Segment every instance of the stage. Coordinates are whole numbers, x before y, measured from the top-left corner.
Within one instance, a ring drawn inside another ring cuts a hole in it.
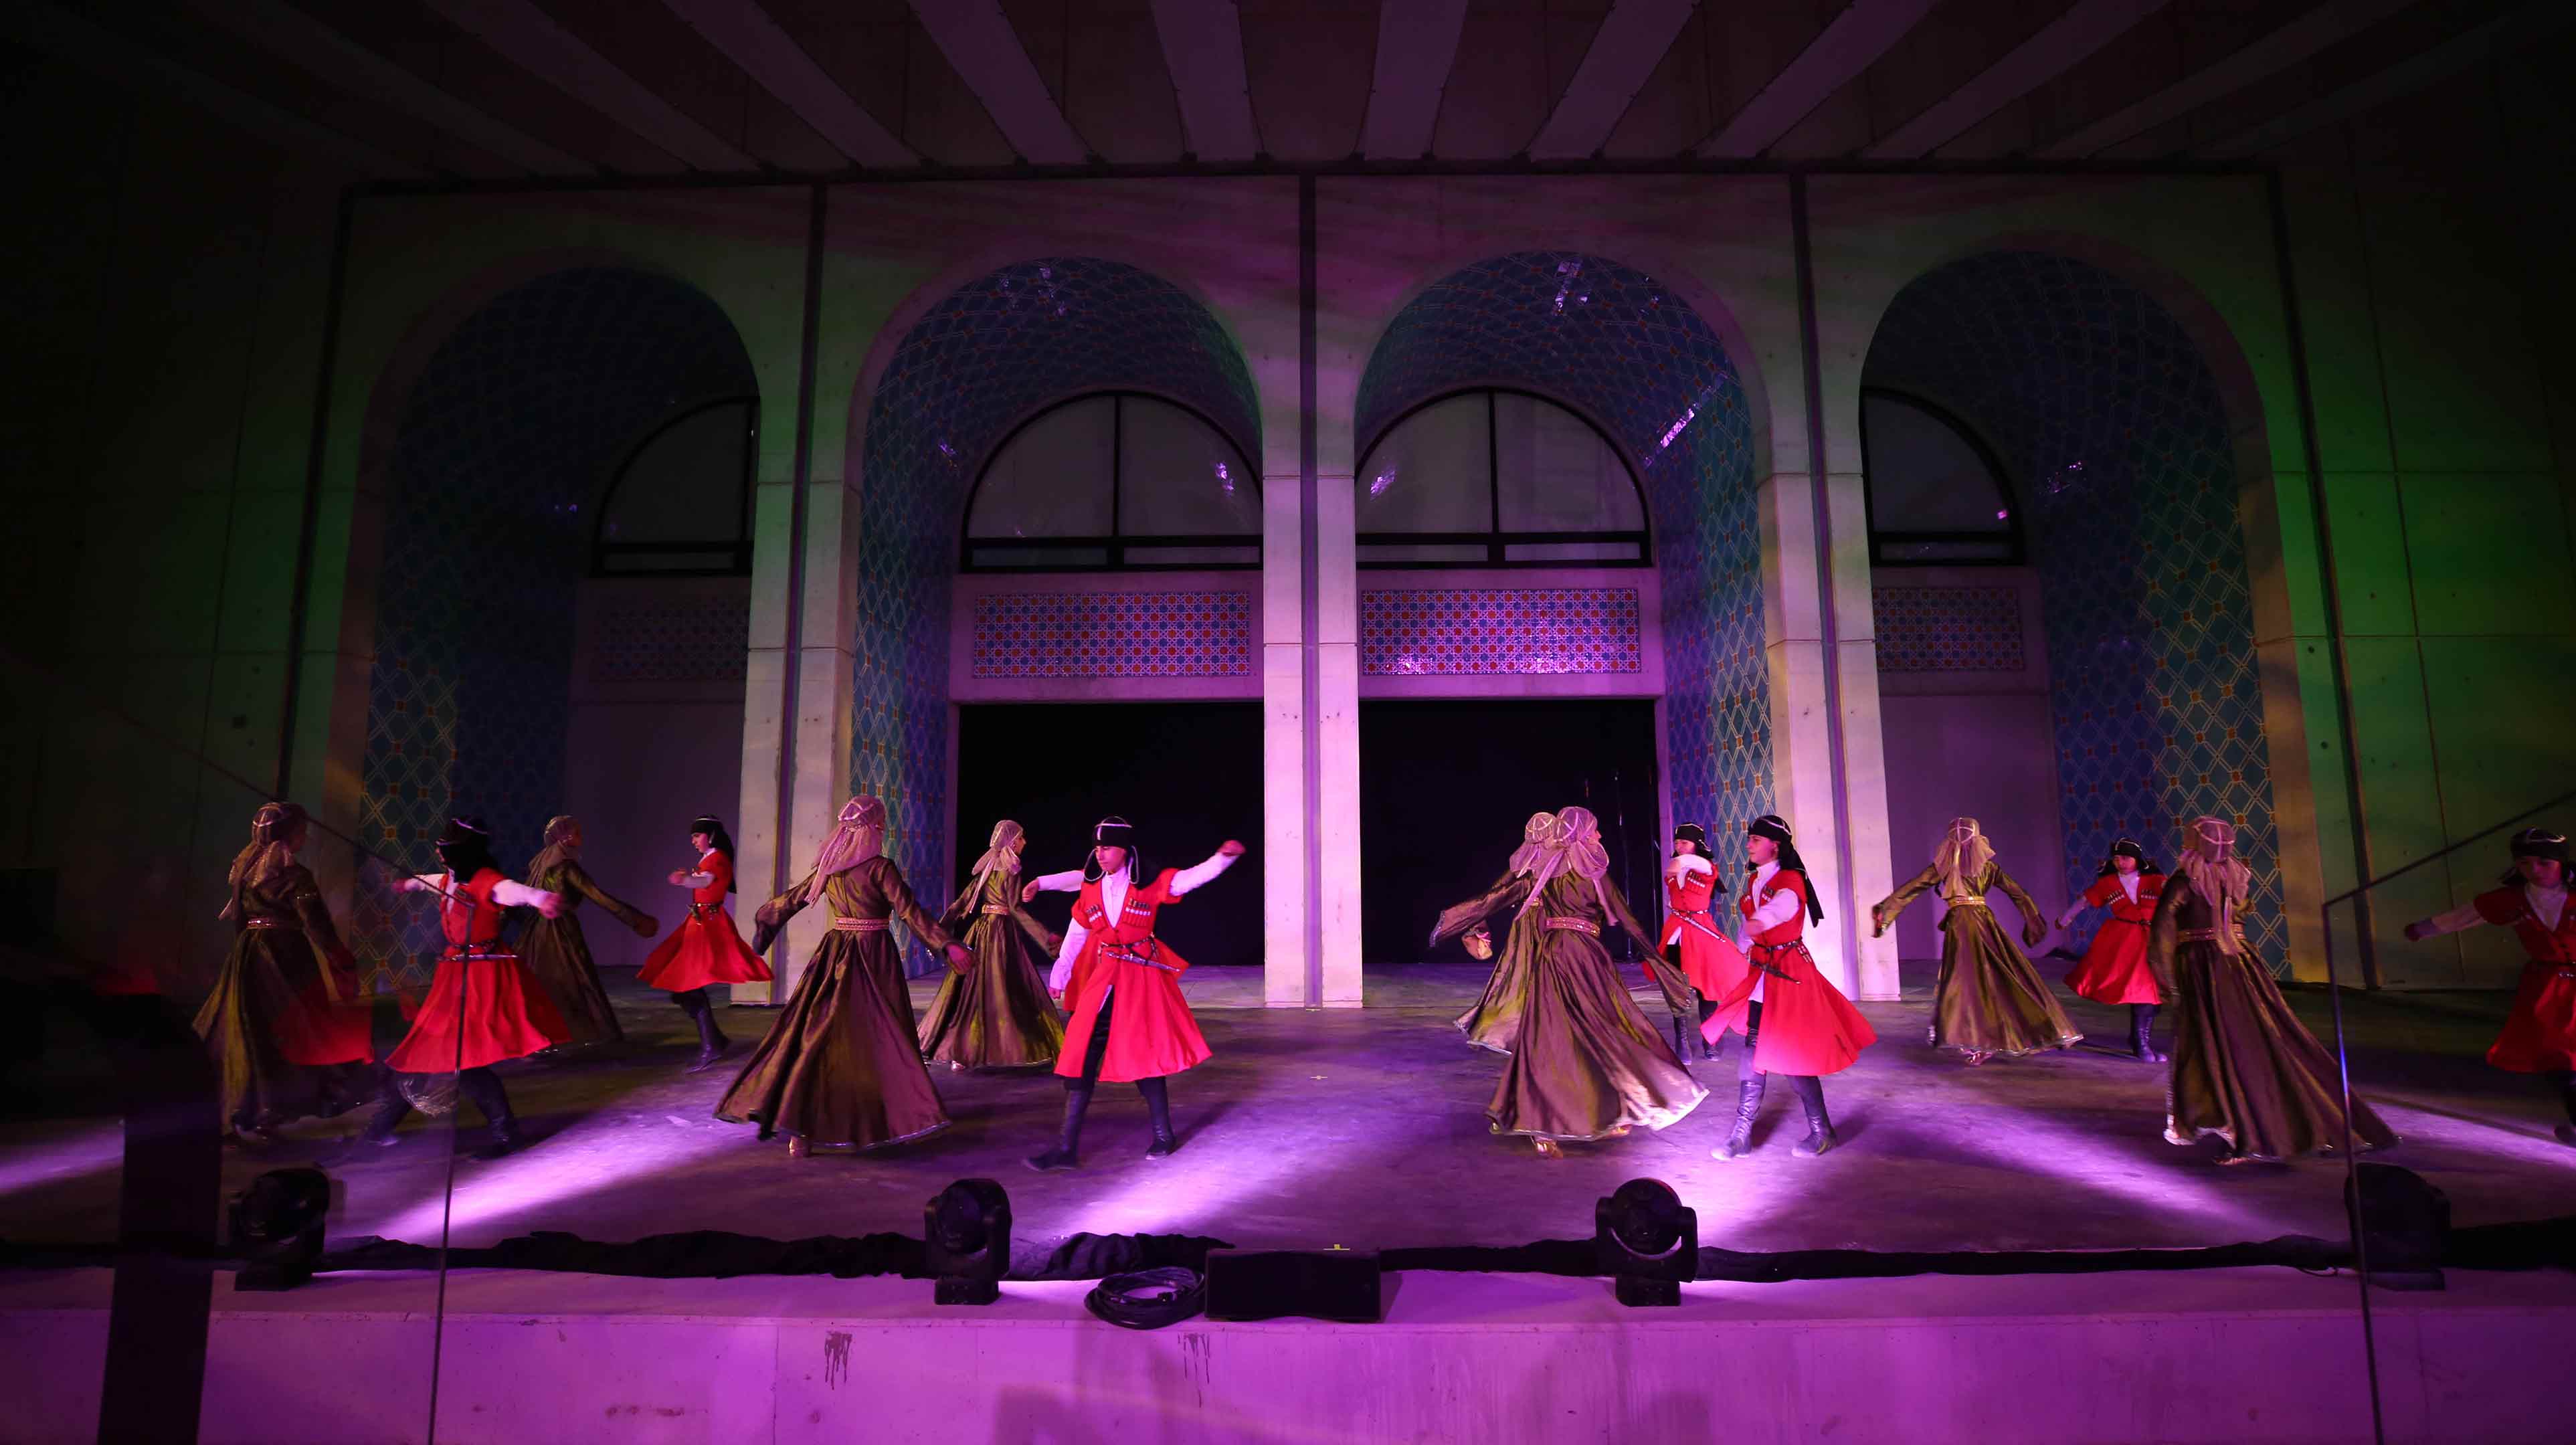
[[[2354,1280],[2282,1268],[1693,1283],[1678,1311],[1621,1310],[1602,1279],[1413,1271],[1386,1276],[1384,1324],[1191,1322],[1147,1335],[1114,1330],[1082,1311],[1083,1283],[1012,1283],[992,1310],[933,1309],[925,1281],[807,1276],[680,1280],[462,1269],[448,1280],[441,1440],[876,1440],[1186,1441],[1696,1439],[2354,1440],[2370,1428]],[[1364,1012],[1261,1010],[1258,973],[1201,968],[1186,979],[1217,1058],[1173,1085],[1183,1152],[1152,1163],[1133,1091],[1104,1087],[1078,1173],[1039,1176],[1016,1162],[1051,1137],[1062,1093],[1047,1076],[936,1074],[957,1125],[944,1135],[880,1153],[799,1160],[707,1115],[728,1074],[684,1075],[685,1020],[656,995],[615,980],[629,1048],[503,1070],[537,1142],[498,1163],[455,1160],[454,1240],[472,1246],[545,1229],[609,1242],[703,1227],[780,1238],[920,1231],[922,1202],[956,1177],[992,1176],[1012,1195],[1023,1271],[1071,1232],[1208,1234],[1241,1246],[1393,1248],[1588,1237],[1594,1199],[1638,1174],[1667,1179],[1699,1213],[1702,1244],[1743,1251],[2175,1248],[2344,1232],[2339,1162],[2217,1168],[2209,1151],[2161,1141],[2163,1071],[2095,1047],[1971,1069],[1922,1045],[1923,998],[1864,1005],[1882,1041],[1828,1088],[1844,1147],[1816,1161],[1794,1158],[1795,1102],[1774,1090],[1752,1156],[1727,1164],[1708,1157],[1729,1120],[1733,1055],[1698,1070],[1717,1093],[1681,1125],[1544,1159],[1486,1132],[1481,1108],[1501,1063],[1449,1030],[1483,970],[1446,964],[1379,971]],[[204,1439],[419,1439],[427,1421],[433,1273],[342,1273],[286,1295],[236,1295],[218,1274]],[[2388,1155],[2447,1192],[2459,1227],[2563,1215],[2576,1166],[2539,1091],[2480,1062],[2502,995],[2348,995],[2357,1075],[2406,1140]],[[2562,1436],[2552,1364],[2576,1346],[2576,1295],[2563,1272],[2453,1272],[2443,1295],[2374,1294],[2391,1440],[2546,1440]],[[25,1270],[0,1277],[0,1390],[27,1403],[7,1439],[85,1439],[94,1427],[108,1272]],[[0,1179],[0,1238],[103,1241],[113,1230],[118,1128],[98,1120],[10,1125]],[[394,1147],[326,1166],[343,1187],[330,1234],[436,1243],[451,1156],[444,1122],[419,1119]],[[360,1121],[355,1114],[225,1158],[228,1190],[268,1167],[325,1158]],[[2124,1039],[2120,1012],[2072,1003],[2081,1027]],[[732,1008],[723,1024],[742,1039],[773,1015]],[[2297,991],[2299,1009],[2325,1034],[2322,995]]]
[[[1262,1010],[1257,970],[1197,968],[1184,979],[1216,1057],[1171,1084],[1184,1149],[1169,1161],[1147,1161],[1144,1107],[1130,1087],[1102,1086],[1087,1129],[1081,1170],[1041,1176],[1018,1163],[1053,1139],[1063,1094],[1050,1075],[934,1073],[955,1127],[913,1145],[800,1161],[709,1114],[730,1071],[685,1075],[687,1021],[659,995],[612,978],[629,1044],[560,1063],[501,1067],[535,1144],[497,1163],[456,1162],[454,1241],[474,1245],[543,1229],[611,1241],[697,1228],[782,1238],[919,1229],[922,1202],[954,1178],[992,1176],[1009,1190],[1027,1249],[1077,1233],[1196,1233],[1254,1247],[1505,1245],[1590,1234],[1593,1200],[1640,1174],[1669,1181],[1700,1214],[1702,1243],[1736,1249],[2014,1250],[2201,1246],[2295,1234],[2343,1236],[2339,1162],[2216,1167],[2211,1144],[2181,1149],[2161,1139],[2164,1073],[2125,1054],[2125,1012],[2066,1000],[2097,1046],[1971,1068],[1924,1046],[1925,998],[1863,1004],[1881,1040],[1826,1088],[1843,1146],[1813,1161],[1789,1153],[1805,1129],[1787,1089],[1771,1090],[1752,1155],[1727,1163],[1709,1157],[1732,1120],[1734,1048],[1695,1069],[1713,1095],[1667,1131],[1567,1149],[1560,1162],[1488,1133],[1483,1110],[1503,1060],[1465,1045],[1447,1024],[1481,986],[1480,967],[1417,965],[1375,971],[1364,1011]],[[2483,1065],[2505,994],[2346,994],[2356,1084],[2405,1137],[2386,1157],[2444,1189],[2461,1227],[2566,1214],[2576,1152],[2554,1140],[2555,1105],[2534,1082]],[[120,1134],[112,1119],[8,1122],[0,1174],[0,1239],[73,1241],[111,1238]],[[363,1150],[327,1167],[346,1190],[330,1232],[436,1243],[449,1164],[445,1121],[414,1117],[391,1150]],[[269,1167],[325,1159],[364,1117],[301,1124],[277,1147],[226,1151],[227,1192]],[[743,1046],[774,1014],[736,1007],[720,1017]],[[2330,1039],[2321,992],[2293,990],[2301,1015]]]

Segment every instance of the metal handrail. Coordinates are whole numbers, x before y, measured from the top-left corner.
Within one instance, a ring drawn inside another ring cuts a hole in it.
[[[2519,822],[2545,810],[2576,801],[2576,791],[2569,791],[2531,806],[2509,817],[2504,821],[2458,840],[2437,851],[2325,900],[2321,905],[2321,913],[2377,887],[2444,857],[2468,845],[2504,831]]]

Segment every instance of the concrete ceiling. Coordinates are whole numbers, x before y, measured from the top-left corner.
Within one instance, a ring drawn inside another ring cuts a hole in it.
[[[115,82],[184,98],[232,123],[376,180],[559,178],[1145,168],[1873,161],[1877,164],[2201,160],[2255,158],[2370,105],[2435,84],[2576,25],[2566,0],[1405,0],[130,0],[102,5],[23,0],[0,10],[2,36]]]

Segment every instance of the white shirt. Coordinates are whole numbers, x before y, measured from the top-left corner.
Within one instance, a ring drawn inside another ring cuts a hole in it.
[[[1061,993],[1069,984],[1073,967],[1088,936],[1088,929],[1077,919],[1069,922],[1049,978],[1049,992]],[[1201,863],[1176,872],[1167,894],[1176,900],[1217,877],[1235,862],[1237,856],[1219,852]],[[1101,901],[1105,915],[1113,919],[1121,916],[1129,888],[1128,870],[1122,868],[1101,878]],[[1033,881],[1040,891],[1079,891],[1085,882],[1083,870],[1076,869],[1040,876]]]

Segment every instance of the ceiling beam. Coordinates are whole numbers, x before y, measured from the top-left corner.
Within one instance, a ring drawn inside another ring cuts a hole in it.
[[[2537,0],[2460,34],[2450,40],[2262,124],[2195,150],[2193,154],[2214,159],[2240,159],[2259,155],[2293,139],[2354,118],[2385,103],[2416,92],[2464,70],[2501,58],[2504,51],[2545,37],[2576,23],[2576,7],[2561,0]]]
[[[2015,100],[2060,75],[2151,14],[2163,9],[2170,0],[2079,0],[2075,5],[1965,84],[1859,154],[1868,159],[1895,160],[1923,158]]]
[[[424,0],[425,4],[514,63],[580,101],[693,169],[708,171],[755,171],[761,163],[679,111],[527,0]]]
[[[133,42],[42,0],[0,6],[0,33],[13,34],[36,48],[139,94],[180,98],[219,119],[284,148],[336,163],[366,178],[422,178],[427,169],[304,118],[145,49]]]
[[[1018,155],[1032,164],[1069,166],[1088,163],[1093,158],[1089,148],[1066,121],[997,0],[912,0],[914,11],[925,30],[970,88]]]
[[[1938,0],[1853,0],[1735,116],[1696,149],[1702,158],[1750,160],[1760,156],[1831,96],[1860,75],[1915,26]]]
[[[849,159],[863,167],[894,168],[920,164],[921,157],[865,111],[756,0],[663,0],[667,7]]]
[[[1382,0],[1371,91],[1364,122],[1360,154],[1370,160],[1417,160],[1430,155],[1445,83],[1453,67],[1468,0]]]
[[[191,8],[262,49],[345,93],[385,105],[535,175],[570,176],[596,173],[600,167],[535,138],[432,85],[281,0],[190,0]]]
[[[1615,0],[1552,114],[1526,150],[1534,160],[1579,159],[1597,154],[1665,55],[1697,4],[1697,0]]]
[[[2416,0],[2335,0],[2311,10],[2232,53],[2153,94],[2070,133],[2034,153],[2043,158],[2085,158],[2184,116],[2189,112],[2279,72],[2413,4]]]
[[[1189,154],[1202,161],[1235,162],[1250,160],[1262,151],[1251,104],[1239,13],[1235,0],[1153,0],[1152,8],[1166,61],[1178,98]]]

